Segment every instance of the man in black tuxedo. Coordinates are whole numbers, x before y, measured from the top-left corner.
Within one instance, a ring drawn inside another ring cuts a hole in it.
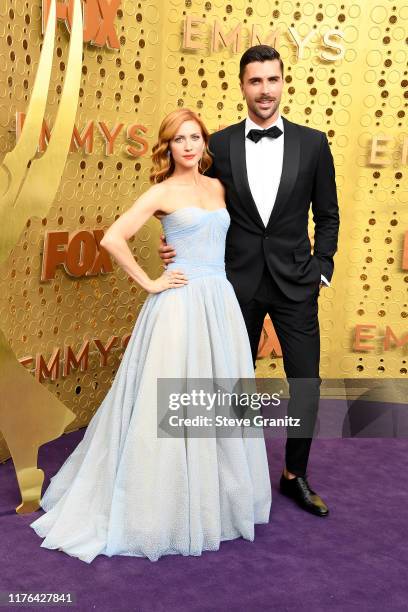
[[[213,164],[206,174],[220,179],[226,190],[226,201],[231,223],[227,236],[225,258],[227,275],[237,295],[248,331],[254,363],[265,316],[270,315],[281,346],[284,366],[290,389],[289,415],[300,418],[303,424],[301,437],[289,428],[285,456],[286,463],[280,482],[280,491],[295,500],[301,507],[318,516],[328,516],[328,507],[310,487],[306,477],[306,470],[319,401],[320,379],[319,375],[320,343],[318,312],[318,295],[322,286],[329,285],[333,272],[333,257],[337,249],[339,217],[333,160],[325,132],[296,124],[280,116],[279,107],[283,86],[283,63],[278,52],[267,44],[248,48],[240,60],[240,86],[248,107],[248,118],[211,135],[209,147],[213,157]],[[308,215],[311,202],[315,229],[313,256],[308,235]],[[168,263],[175,254],[170,245],[160,248],[162,259]]]

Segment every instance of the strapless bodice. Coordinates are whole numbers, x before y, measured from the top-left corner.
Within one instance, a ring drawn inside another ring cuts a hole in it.
[[[207,210],[192,206],[181,208],[163,217],[161,221],[166,238],[167,244],[172,245],[176,251],[176,256],[174,262],[168,266],[168,270],[175,269],[182,269],[190,279],[215,274],[225,276],[225,241],[230,222],[229,214],[225,207],[213,210]]]

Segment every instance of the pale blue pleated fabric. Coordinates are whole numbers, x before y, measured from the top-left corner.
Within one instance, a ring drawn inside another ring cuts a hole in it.
[[[167,554],[199,555],[205,550],[218,550],[221,541],[239,537],[254,540],[254,524],[269,522],[271,491],[264,438],[247,437],[225,438],[161,438],[157,436],[157,378],[249,378],[254,376],[249,343],[242,315],[232,287],[226,277],[224,263],[225,239],[230,220],[227,210],[206,211],[195,207],[184,207],[162,219],[168,243],[174,245],[177,251],[176,261],[168,267],[184,270],[189,280],[188,285],[149,296],[144,303],[111,387],[88,426],[83,439],[52,479],[41,501],[41,506],[46,512],[30,525],[43,540],[41,547],[60,550],[89,563],[99,554],[146,557],[153,561]]]

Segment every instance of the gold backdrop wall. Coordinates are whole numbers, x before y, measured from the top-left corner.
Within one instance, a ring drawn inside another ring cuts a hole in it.
[[[260,36],[255,42],[264,42],[270,31],[280,31],[276,43],[285,64],[285,91],[280,109],[288,119],[326,131],[335,160],[341,217],[341,229],[332,287],[322,291],[319,299],[322,344],[321,377],[407,377],[408,257],[403,262],[405,233],[408,227],[406,170],[408,139],[406,119],[407,95],[407,7],[400,1],[329,2],[261,0],[208,1],[196,0],[153,0],[116,2],[115,30],[120,44],[117,50],[84,43],[81,83],[76,121],[79,132],[94,121],[93,151],[70,152],[55,202],[46,218],[28,218],[20,240],[0,269],[0,301],[1,327],[16,357],[36,377],[41,359],[48,364],[58,348],[61,352],[59,375],[45,377],[41,382],[77,415],[69,430],[85,425],[102,401],[117,370],[123,350],[123,340],[131,331],[146,294],[115,265],[113,272],[76,277],[59,265],[52,280],[40,280],[46,232],[105,229],[149,186],[150,152],[162,117],[179,105],[198,111],[211,131],[245,118],[245,105],[239,90],[237,74],[240,54],[250,45],[252,31]],[[26,112],[40,57],[42,1],[3,0],[0,6],[0,159],[16,145],[16,112]],[[51,129],[59,103],[66,67],[69,33],[65,23],[58,22],[52,78],[45,119]],[[152,219],[131,243],[134,254],[152,275],[160,271],[157,249],[160,224]],[[69,346],[78,354],[85,341],[89,340],[88,366],[63,374],[64,347]],[[258,376],[283,374],[281,360],[269,352],[259,361]],[[106,139],[98,122],[112,130],[121,123],[111,154],[106,155]],[[106,345],[113,335],[117,338],[104,365],[96,340]],[[241,27],[241,40],[228,40],[228,33]],[[0,459],[8,456],[7,445],[0,435]]]

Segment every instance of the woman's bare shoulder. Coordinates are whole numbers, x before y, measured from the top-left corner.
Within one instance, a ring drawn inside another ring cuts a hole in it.
[[[149,196],[155,203],[156,210],[154,216],[159,219],[165,214],[173,211],[172,202],[177,191],[177,189],[169,179],[156,184],[152,185],[148,191]]]
[[[144,208],[151,211],[151,214],[155,214],[158,210],[159,211],[163,209],[163,202],[166,202],[166,191],[161,183],[156,183],[149,186],[136,200],[133,204],[133,209],[140,209]]]
[[[208,188],[213,190],[217,193],[223,196],[225,192],[225,189],[222,182],[217,178],[208,177],[204,177],[207,182]]]
[[[158,204],[163,205],[169,197],[173,192],[174,188],[170,181],[167,180],[153,185],[144,193],[148,194],[151,199],[156,201]]]

